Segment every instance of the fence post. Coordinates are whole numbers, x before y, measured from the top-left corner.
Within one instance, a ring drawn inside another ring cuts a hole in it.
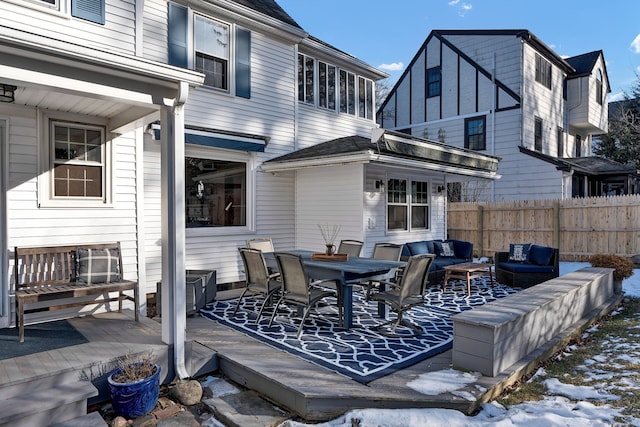
[[[476,237],[478,244],[478,258],[481,258],[483,255],[483,249],[484,251],[483,244],[483,206],[479,205],[478,204],[477,225],[477,237]]]
[[[553,238],[554,247],[559,249],[560,237],[560,201],[555,201],[553,205],[553,211],[554,217],[553,221],[554,225]]]

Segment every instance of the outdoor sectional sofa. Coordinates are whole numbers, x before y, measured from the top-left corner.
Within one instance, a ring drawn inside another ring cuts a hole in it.
[[[436,257],[432,264],[429,274],[429,283],[433,285],[443,281],[445,273],[443,267],[472,261],[473,255],[473,244],[469,242],[458,240],[425,240],[405,243],[402,254],[402,259],[405,260],[414,255],[423,254],[435,254]]]
[[[527,288],[557,277],[559,276],[559,250],[555,248],[530,244],[510,244],[510,252],[496,252],[494,257],[495,265],[495,276],[497,282],[512,287]]]

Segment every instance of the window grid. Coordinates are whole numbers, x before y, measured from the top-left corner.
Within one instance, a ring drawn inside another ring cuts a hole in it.
[[[100,128],[59,123],[52,123],[53,133],[53,167],[53,197],[68,197],[101,198],[103,194],[104,166],[104,131]]]
[[[195,62],[194,69],[205,74],[205,78],[204,85],[227,91],[229,87],[230,32],[230,25],[217,21],[199,15],[195,15],[195,29],[194,33],[195,41]]]
[[[401,179],[393,178],[388,180],[387,185],[387,229],[391,231],[408,231],[416,229],[429,229],[429,183],[422,181],[410,181],[406,179]],[[411,194],[408,193],[408,183],[411,182]]]
[[[427,69],[427,97],[433,97],[441,95],[441,67],[436,67]]]
[[[465,148],[473,150],[486,150],[486,134],[485,117],[473,118],[465,119]]]

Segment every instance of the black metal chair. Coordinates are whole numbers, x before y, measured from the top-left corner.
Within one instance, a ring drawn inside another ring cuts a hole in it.
[[[381,260],[400,261],[403,248],[403,244],[385,243],[376,243],[373,250],[372,259]],[[379,281],[372,281],[370,280],[361,284],[366,288],[365,295],[365,300],[369,301],[372,289],[378,285]],[[398,270],[397,268],[392,281],[396,282],[400,277]]]
[[[363,246],[363,242],[355,240],[341,240],[338,249],[337,253],[343,254],[347,254],[351,256],[359,257]]]
[[[322,280],[310,281],[306,273],[302,259],[299,255],[281,252],[275,252],[274,255],[276,259],[281,277],[282,289],[281,295],[274,309],[269,324],[270,328],[276,315],[278,307],[283,303],[288,303],[305,309],[298,329],[296,337],[299,338],[302,332],[304,323],[312,307],[317,305],[318,302],[326,297],[335,296],[336,292],[332,290],[323,289],[316,286],[326,282],[333,282],[333,280]],[[338,304],[339,319],[342,324],[342,307]]]
[[[280,273],[271,273],[269,272],[261,250],[249,248],[238,248],[243,262],[246,279],[246,286],[238,300],[232,316],[235,316],[240,306],[242,300],[245,296],[253,294],[265,295],[256,319],[256,324],[259,320],[262,312],[275,293],[281,288],[281,284],[278,280]]]
[[[423,331],[420,327],[404,321],[403,314],[415,306],[424,303],[423,297],[428,279],[429,270],[435,257],[433,254],[422,254],[410,257],[399,282],[380,282],[381,285],[389,286],[390,290],[382,290],[371,295],[370,299],[374,301],[378,301],[389,306],[391,310],[398,315],[392,329],[393,334],[397,326],[403,324],[419,331]],[[393,319],[376,326],[376,330],[395,321]]]

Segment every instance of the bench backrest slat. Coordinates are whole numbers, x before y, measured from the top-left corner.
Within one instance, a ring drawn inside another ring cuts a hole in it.
[[[115,243],[83,244],[68,246],[26,247],[15,247],[14,276],[16,289],[56,285],[75,281],[75,251],[79,248],[87,248],[96,249],[115,248],[120,249],[120,242]],[[119,268],[122,275],[122,256],[120,251]]]

